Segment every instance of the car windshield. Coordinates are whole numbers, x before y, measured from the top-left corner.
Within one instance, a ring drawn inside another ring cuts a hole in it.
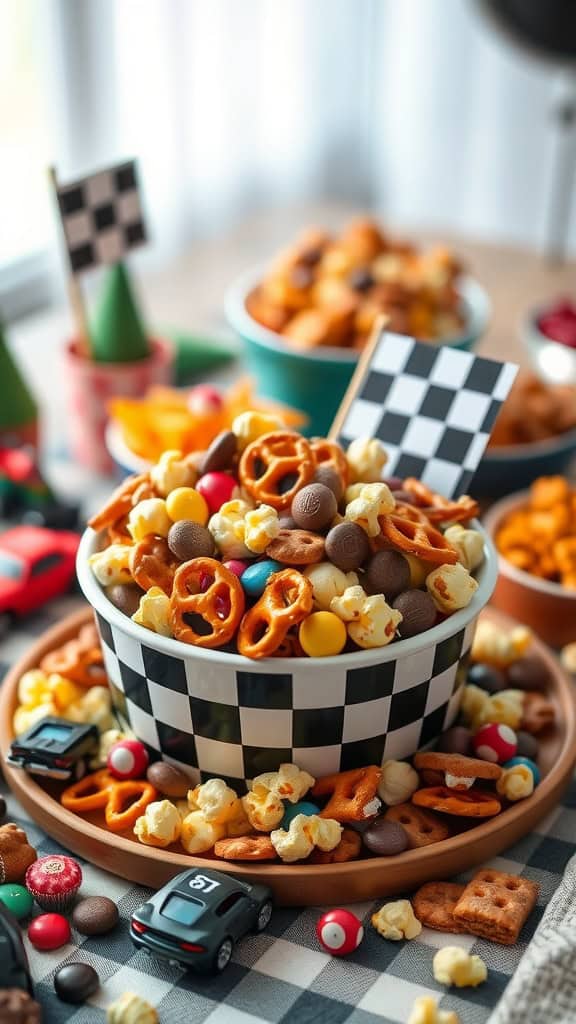
[[[175,894],[171,894],[168,898],[163,907],[161,912],[163,916],[169,919],[185,926],[190,926],[196,922],[202,915],[205,910],[205,906],[202,902],[192,899],[185,898]]]
[[[23,577],[24,571],[24,565],[22,561],[16,557],[6,552],[0,551],[0,576],[12,580],[18,581]]]
[[[68,740],[73,730],[73,726],[63,725],[50,723],[48,724],[42,724],[38,730],[33,734],[32,741],[39,741],[54,740],[57,742],[62,743]]]

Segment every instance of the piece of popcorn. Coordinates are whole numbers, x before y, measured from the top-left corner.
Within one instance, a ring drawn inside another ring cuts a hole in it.
[[[107,686],[91,686],[80,699],[70,704],[66,710],[66,718],[72,721],[97,725],[100,731],[105,731],[113,727],[115,723],[111,710],[111,698],[110,691]]]
[[[368,596],[361,585],[357,584],[346,588],[341,595],[335,597],[330,601],[329,609],[343,621],[347,623],[354,621],[358,621],[363,613]]]
[[[207,822],[218,824],[224,824],[239,814],[239,798],[236,792],[231,788],[221,778],[213,778],[189,791],[188,802],[191,808],[200,808]]]
[[[201,810],[193,810],[188,813],[182,821],[180,841],[188,853],[195,854],[206,852],[212,849],[216,841],[225,837],[226,833],[225,825],[212,822],[207,822]]]
[[[422,930],[422,926],[419,920],[415,917],[413,909],[409,900],[403,899],[384,904],[371,918],[371,923],[383,938],[395,941],[399,941],[403,939],[412,939],[418,936]]]
[[[458,553],[460,561],[470,573],[484,561],[484,543],[482,535],[479,531],[463,527],[461,524],[454,524],[445,530],[444,537]]]
[[[256,786],[241,799],[245,813],[253,829],[259,831],[268,832],[275,828],[283,818],[285,811],[284,805],[277,793],[271,792],[263,786]]]
[[[347,633],[358,646],[367,649],[385,646],[393,640],[398,626],[402,620],[402,614],[389,606],[382,594],[368,596],[360,585],[347,588],[341,597],[334,598],[330,604],[330,610],[347,623]]]
[[[346,452],[346,457],[350,472],[351,483],[358,481],[369,483],[381,481],[383,468],[388,460],[387,453],[380,439],[365,437],[353,439]]]
[[[182,824],[182,819],[176,807],[171,801],[166,799],[153,802],[146,807],[145,813],[136,820],[133,830],[139,841],[146,845],[155,847],[164,848],[177,841],[180,835]]]
[[[395,500],[391,491],[384,482],[364,484],[357,497],[347,504],[345,511],[345,519],[361,526],[371,538],[380,534],[380,525],[378,521],[378,516],[393,511]]]
[[[197,479],[198,475],[193,465],[184,459],[181,451],[175,450],[168,450],[163,452],[158,461],[152,468],[150,472],[151,481],[159,495],[165,499],[171,491],[181,487],[192,487]]]
[[[33,669],[24,673],[21,677],[18,684],[18,700],[20,704],[32,708],[50,699],[49,680],[48,674],[40,669]]]
[[[321,562],[307,567],[302,574],[312,582],[314,607],[321,610],[329,610],[332,599],[341,596],[347,588],[358,584],[358,577],[356,573],[352,572],[345,573],[329,562]]]
[[[417,772],[407,761],[387,760],[382,765],[382,773],[378,788],[378,794],[383,803],[389,806],[397,805],[409,801],[412,795],[420,787],[420,780]]]
[[[502,629],[490,621],[481,619],[478,623],[472,645],[471,654],[472,661],[484,662],[499,668],[505,668],[526,653],[532,642],[533,635],[530,629],[524,626],[518,626],[509,631]]]
[[[237,439],[238,449],[241,452],[250,444],[259,437],[271,432],[283,429],[283,422],[279,416],[269,413],[253,410],[249,410],[237,415],[233,421],[231,428]]]
[[[154,586],[149,589],[140,599],[138,610],[131,617],[134,622],[160,635],[168,637],[172,636],[172,631],[170,619],[170,599],[162,589]]]
[[[358,482],[348,485],[345,491],[344,498],[345,504],[348,504],[360,496],[362,490],[365,485],[363,482]]]
[[[110,728],[100,733],[98,750],[90,762],[91,769],[96,770],[106,766],[109,752],[113,745],[123,739],[130,738],[130,733],[114,728]]]
[[[159,1020],[155,1009],[141,996],[131,992],[124,992],[121,996],[108,1006],[106,1013],[107,1024],[158,1024]]]
[[[572,674],[576,673],[576,642],[571,642],[563,647],[560,654],[560,659],[565,670]]]
[[[504,768],[500,777],[497,781],[496,786],[497,792],[502,796],[512,802],[524,799],[531,795],[534,789],[534,777],[532,772],[528,766],[519,764],[508,768]]]
[[[481,688],[473,684],[466,684],[463,689],[460,707],[460,711],[467,724],[471,725],[481,719],[485,710],[488,706],[490,698],[487,692]]]
[[[315,815],[298,814],[291,821],[288,831],[280,829],[271,832],[270,837],[273,846],[281,860],[285,863],[290,863],[307,858],[316,845],[325,852],[334,849],[340,841],[343,826],[331,819],[322,819]]]
[[[208,523],[208,528],[224,560],[235,558],[241,559],[252,557],[252,553],[245,543],[245,518],[247,513],[251,511],[249,504],[241,499],[235,498],[223,504],[218,512],[211,517]]]
[[[131,509],[128,518],[127,529],[136,543],[151,534],[166,537],[172,524],[172,520],[168,514],[165,500],[161,498],[149,498],[141,501]]]
[[[26,707],[22,706],[18,707],[14,713],[13,720],[13,727],[15,735],[19,736],[40,721],[48,716],[54,716],[58,717],[59,713],[57,708],[51,702],[47,702],[31,707]]]
[[[131,546],[127,544],[112,544],[103,550],[89,556],[88,561],[97,580],[103,586],[123,584],[129,584],[133,582],[132,574],[130,568],[130,560]]]
[[[244,519],[245,529],[244,542],[251,552],[262,555],[268,545],[280,533],[280,525],[277,511],[270,506],[263,504],[257,508],[247,511]]]
[[[438,1007],[436,999],[432,996],[422,996],[416,998],[409,1018],[407,1024],[460,1024],[460,1019],[458,1015],[455,1011],[446,1011]]]
[[[251,788],[255,789],[261,787],[275,794],[282,800],[287,800],[291,803],[295,803],[302,799],[308,791],[315,783],[315,778],[306,771],[300,769],[296,764],[285,763],[280,765],[277,772],[262,773],[253,780]]]
[[[483,707],[474,723],[475,727],[487,723],[495,723],[507,725],[515,731],[519,728],[522,720],[525,698],[524,690],[507,689],[489,696],[488,701]]]
[[[478,588],[478,583],[462,564],[459,562],[453,565],[447,564],[441,565],[426,576],[426,587],[439,611],[446,613],[450,613],[467,607]]]
[[[433,971],[434,977],[440,984],[449,985],[455,985],[459,987],[475,987],[485,981],[487,977],[487,971],[486,966],[479,956],[470,954],[460,947],[454,946],[445,946],[438,950],[433,959]]]
[[[48,678],[48,691],[51,699],[61,713],[65,712],[70,704],[82,698],[86,692],[85,688],[57,673],[51,673]]]

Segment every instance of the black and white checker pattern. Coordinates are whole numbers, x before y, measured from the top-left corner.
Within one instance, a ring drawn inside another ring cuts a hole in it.
[[[111,264],[119,262],[127,251],[146,241],[146,231],[141,206],[135,160],[96,173],[66,185],[58,185],[57,194],[71,269],[74,274],[81,273],[103,264]]]
[[[254,664],[246,672],[191,656],[179,658],[161,654],[96,614],[116,711],[155,757],[160,755],[205,779],[214,776],[226,777],[235,788],[245,790],[245,780],[290,761],[318,776],[381,761],[385,758],[404,758],[439,735],[456,718],[475,622],[451,637],[397,661],[392,660],[358,668],[346,668],[346,657],[338,668],[324,666],[319,659],[290,673]]]
[[[409,337],[383,332],[345,418],[339,440],[346,447],[354,438],[377,436],[385,445],[390,457],[385,469],[386,475],[415,476],[446,497],[457,497],[467,491],[483,454],[500,407],[508,394],[518,368],[512,363],[502,363],[451,347],[419,342]]]

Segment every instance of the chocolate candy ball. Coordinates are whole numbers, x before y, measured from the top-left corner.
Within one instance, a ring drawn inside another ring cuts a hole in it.
[[[489,665],[482,663],[477,663],[469,667],[467,675],[467,682],[481,688],[492,695],[506,688],[508,684],[503,673],[497,669]]]
[[[8,1024],[41,1024],[42,1012],[40,1005],[24,990],[15,988],[0,989],[0,1020]]]
[[[517,756],[528,758],[533,761],[537,761],[539,749],[539,745],[538,742],[534,736],[522,730],[521,730],[516,733],[517,743]]]
[[[337,510],[337,502],[333,491],[322,483],[312,483],[302,488],[295,496],[292,502],[291,513],[298,527],[312,531],[319,531],[328,526],[336,514]]]
[[[147,771],[147,779],[163,796],[175,799],[182,799],[186,797],[188,790],[192,788],[192,784],[190,779],[185,773],[168,763],[161,761],[157,761],[150,765]]]
[[[355,523],[343,522],[333,527],[327,534],[325,548],[327,559],[344,572],[358,569],[366,560],[370,553],[370,547],[367,535],[363,529]]]
[[[199,466],[200,475],[212,472],[224,470],[231,468],[234,457],[237,452],[237,439],[233,432],[229,430],[225,430],[216,436],[204,454]]]
[[[126,615],[131,617],[138,609],[140,600],[144,591],[139,587],[135,585],[116,584],[105,588],[106,595],[113,605]]]
[[[433,600],[427,592],[418,590],[406,590],[393,601],[393,608],[402,613],[403,619],[399,626],[400,638],[405,638],[417,635],[429,629],[435,624],[437,613]]]
[[[527,655],[511,664],[508,670],[508,687],[530,691],[545,690],[549,683],[550,677],[548,669],[544,662],[539,657]]]
[[[403,482],[402,478],[395,476],[384,477],[383,481],[389,488],[391,491],[395,492],[401,490],[403,487]]]
[[[437,745],[438,751],[445,753],[469,756],[471,752],[472,731],[463,726],[453,726],[441,735]]]
[[[342,479],[338,472],[332,467],[328,465],[324,465],[320,464],[316,469],[314,475],[313,480],[326,486],[333,492],[337,502],[340,502],[344,494],[344,484]]]
[[[119,912],[117,906],[110,898],[103,896],[94,896],[84,898],[77,903],[72,913],[72,922],[75,929],[83,935],[98,935],[105,934],[115,927],[119,919]]]
[[[363,832],[362,837],[363,843],[369,851],[378,856],[393,856],[404,852],[408,847],[408,837],[404,828],[399,823],[380,819]]]
[[[196,522],[184,519],[176,522],[170,527],[167,538],[167,542],[171,552],[178,559],[183,562],[199,557],[211,557],[214,553],[214,540],[207,528]]]
[[[391,601],[410,586],[410,567],[408,562],[400,552],[390,551],[380,551],[373,555],[367,564],[363,580],[365,589],[372,594],[383,593],[387,601]]]
[[[73,1004],[82,1004],[99,989],[100,983],[99,977],[95,969],[87,963],[73,962],[66,964],[57,971],[54,978],[54,987],[58,998],[65,1002]]]

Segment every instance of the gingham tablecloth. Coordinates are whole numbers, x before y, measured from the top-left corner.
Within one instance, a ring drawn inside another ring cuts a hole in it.
[[[436,993],[442,1008],[457,1010],[463,1024],[484,1024],[500,999],[576,846],[576,785],[572,786],[564,801],[534,832],[490,863],[491,867],[523,875],[541,884],[539,903],[522,932],[521,941],[510,949],[464,935],[445,935],[425,929],[417,940],[398,943],[383,940],[369,924],[369,916],[379,904],[363,903],[350,906],[364,922],[365,937],[357,952],[343,959],[329,957],[318,945],[314,928],[321,908],[278,908],[266,933],[245,938],[237,946],[231,963],[218,978],[182,972],[133,949],[127,934],[130,913],[148,898],[148,891],[82,862],[84,877],[82,895],[108,894],[117,902],[122,920],[108,936],[85,938],[73,932],[73,943],[52,953],[38,953],[26,942],[38,1000],[44,1006],[44,1024],[103,1024],[106,1006],[127,989],[140,993],[157,1007],[161,1024],[282,1024],[342,1024],[405,1024],[416,996]],[[488,966],[488,981],[477,989],[448,992],[434,981],[431,962],[436,950],[449,942],[479,954]],[[30,618],[0,646],[0,675],[21,656],[35,638],[78,606],[80,599],[68,596]],[[52,979],[59,966],[73,959],[88,962],[100,973],[101,989],[88,1003],[78,1008],[57,1000]],[[61,848],[28,819],[13,797],[8,796],[9,819],[22,824],[40,856]]]

